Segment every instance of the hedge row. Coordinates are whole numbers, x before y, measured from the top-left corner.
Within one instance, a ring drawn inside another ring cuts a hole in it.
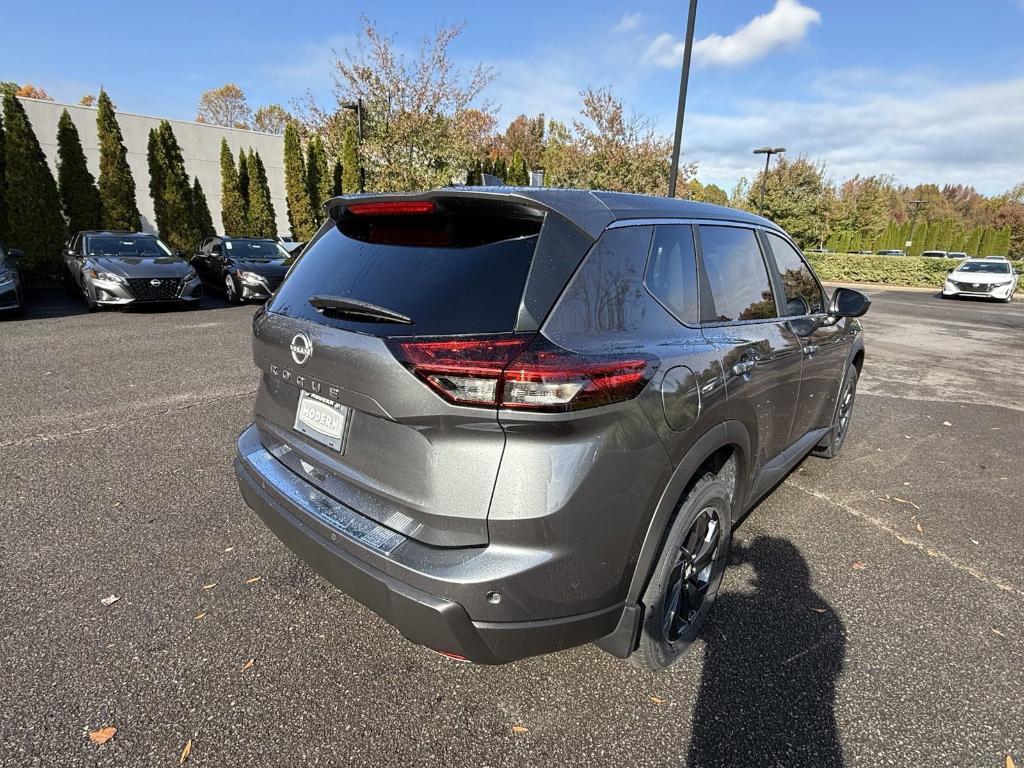
[[[806,256],[821,280],[828,282],[857,282],[941,288],[947,274],[958,262],[951,260],[916,257],[831,253],[823,254],[811,253]],[[1024,261],[1011,262],[1018,273],[1024,271]],[[1019,280],[1017,293],[1024,293],[1024,280]]]

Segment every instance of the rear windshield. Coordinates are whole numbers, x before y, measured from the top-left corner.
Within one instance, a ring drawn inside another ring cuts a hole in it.
[[[491,242],[471,241],[472,245],[439,245],[435,235],[424,236],[425,245],[404,244],[417,239],[416,226],[395,230],[403,225],[397,220],[381,235],[368,239],[363,231],[344,234],[338,226],[332,227],[306,249],[274,299],[269,311],[377,336],[422,336],[501,333],[513,332],[538,237],[534,234],[522,234],[523,226],[512,229],[515,236]],[[412,325],[387,322],[372,322],[321,314],[308,303],[312,296],[334,296],[366,302],[410,318]],[[540,225],[531,223],[525,230],[536,232]]]

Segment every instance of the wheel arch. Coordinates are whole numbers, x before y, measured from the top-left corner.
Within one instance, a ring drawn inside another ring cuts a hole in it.
[[[747,428],[739,421],[729,420],[714,427],[698,438],[677,465],[663,491],[655,508],[639,552],[625,600],[624,612],[615,631],[595,644],[602,649],[621,658],[629,656],[635,646],[642,619],[641,598],[646,588],[680,503],[694,483],[710,470],[732,485],[732,511],[733,523],[740,518],[745,509],[752,484],[751,443]]]

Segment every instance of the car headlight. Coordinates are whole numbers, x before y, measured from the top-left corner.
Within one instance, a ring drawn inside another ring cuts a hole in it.
[[[4,284],[9,282],[13,282],[14,277],[14,273],[9,270],[0,270],[0,284]]]
[[[247,285],[263,285],[266,279],[260,274],[248,271],[238,270],[236,273],[241,282]]]
[[[1001,288],[1005,287],[1009,285],[1014,281],[1011,280],[1007,280],[996,283],[992,285],[997,288]]]
[[[198,274],[194,268],[190,268],[184,277],[184,282],[190,282],[194,280],[198,277]]]
[[[126,284],[126,280],[119,275],[93,268],[86,268],[85,272],[90,278],[118,283],[121,284]]]

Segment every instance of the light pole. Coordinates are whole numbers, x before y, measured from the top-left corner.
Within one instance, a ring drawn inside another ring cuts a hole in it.
[[[669,198],[675,197],[685,108],[689,75],[697,5],[697,0],[690,0],[679,92],[676,121],[671,160],[668,193]]]
[[[341,103],[343,109],[355,111],[357,120],[357,135],[359,154],[361,154],[363,137],[363,97],[357,97],[356,101]],[[359,172],[360,192],[363,192],[365,188],[365,177],[364,170],[360,161]]]
[[[905,255],[909,256],[911,247],[913,243],[916,220],[919,211],[927,202],[923,200],[913,200],[908,202],[908,204],[912,209],[911,227],[909,239],[905,244]]]
[[[773,154],[779,154],[783,153],[787,150],[782,147],[762,147],[753,150],[753,154],[766,154],[766,160],[765,169],[762,176],[759,207],[759,213],[763,215],[764,209],[764,199],[767,175],[768,174],[770,159]]]

